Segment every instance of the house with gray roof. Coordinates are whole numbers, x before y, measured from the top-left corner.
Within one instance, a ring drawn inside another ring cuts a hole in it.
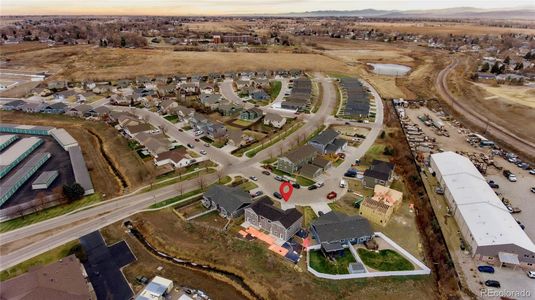
[[[286,122],[286,118],[279,115],[275,113],[267,113],[264,117],[264,125],[268,125],[272,126],[276,128],[281,128]]]
[[[279,157],[277,161],[277,169],[281,171],[285,172],[289,174],[293,174],[297,172],[300,168],[309,163],[318,155],[317,149],[310,145],[303,145],[291,151],[284,156]]]
[[[331,129],[327,129],[308,142],[308,143],[314,147],[319,151],[324,154],[325,153],[337,153],[342,151],[346,149],[347,145],[347,141],[339,138],[338,139],[339,133]]]
[[[389,183],[391,183],[395,166],[394,164],[389,162],[378,160],[373,160],[372,165],[364,172],[363,183],[364,187],[369,188],[373,188],[377,185],[389,186]]]
[[[210,123],[206,126],[206,130],[205,132],[210,139],[214,140],[225,137],[227,134],[227,130],[225,126],[221,124],[217,123]]]
[[[342,213],[341,212],[331,211],[312,221],[310,230],[316,241],[320,244],[323,251],[329,253],[341,251],[352,244],[364,243],[372,238],[374,234],[368,220],[360,216],[349,216]]]
[[[240,115],[240,119],[245,120],[254,120],[259,118],[263,116],[263,111],[260,109],[255,107],[241,112]]]
[[[232,219],[240,216],[246,207],[251,204],[251,197],[248,192],[237,186],[235,187],[231,187],[223,185],[213,185],[205,192],[201,201],[204,207],[211,209],[215,209],[219,212],[221,216],[228,219]]]
[[[200,100],[202,104],[206,107],[208,107],[213,110],[217,109],[218,106],[222,99],[221,95],[217,94],[208,94],[202,93],[200,97]]]
[[[294,208],[283,210],[273,205],[273,201],[267,196],[264,196],[244,209],[245,219],[246,225],[267,231],[273,236],[282,241],[286,241],[296,234],[300,230],[303,219],[303,215],[298,210]]]
[[[3,110],[21,110],[23,106],[27,104],[25,101],[21,100],[14,100],[4,104],[2,107]]]

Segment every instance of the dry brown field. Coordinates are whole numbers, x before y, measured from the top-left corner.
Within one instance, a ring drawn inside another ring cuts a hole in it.
[[[524,105],[532,109],[535,109],[535,87],[506,85],[500,85],[496,86],[487,84],[477,83],[472,83],[485,91],[488,96],[484,97],[485,100],[495,99],[499,99],[508,102],[517,104]]]

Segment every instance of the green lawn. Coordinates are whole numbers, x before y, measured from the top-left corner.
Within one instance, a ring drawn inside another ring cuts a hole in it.
[[[172,204],[177,204],[183,200],[187,198],[192,197],[196,195],[200,195],[202,192],[201,188],[196,190],[185,193],[182,195],[176,196],[165,200],[151,205],[152,206],[148,207],[152,209],[159,208]]]
[[[335,258],[335,260],[326,258],[321,251],[309,251],[310,259],[310,266],[317,271],[321,273],[330,274],[349,274],[348,267],[350,263],[356,262],[355,258],[354,258],[349,249],[344,249],[343,256]]]
[[[101,199],[100,194],[96,193],[95,194],[87,196],[82,199],[69,204],[65,204],[43,210],[42,211],[0,223],[0,231],[1,233],[9,231],[52,218],[65,214],[79,208],[92,204],[99,202]]]
[[[277,161],[277,158],[275,157],[267,159],[263,161],[262,160],[262,164],[271,164]]]
[[[288,129],[278,135],[269,142],[252,149],[247,151],[245,155],[250,158],[254,157],[258,152],[262,151],[262,150],[272,146],[274,144],[290,135],[297,130],[303,125],[303,122],[297,122]]]
[[[248,181],[243,183],[239,186],[246,191],[249,191],[258,187],[259,186],[255,183],[251,181]]]
[[[302,186],[309,186],[315,184],[315,181],[309,179],[301,176],[297,176],[296,179],[297,183]]]
[[[167,115],[169,116],[165,116],[164,118],[172,123],[177,123],[178,121],[178,116],[176,115]]]
[[[388,249],[381,250],[376,252],[361,248],[358,249],[358,254],[366,266],[370,266],[369,267],[379,271],[399,271],[414,270],[413,264],[395,251]]]
[[[248,120],[236,119],[238,120],[233,121],[232,124],[240,126],[245,127],[249,126],[255,122]]]
[[[152,190],[157,189],[173,184],[183,181],[191,179],[197,177],[201,171],[205,174],[210,174],[216,172],[216,170],[212,168],[206,168],[208,169],[203,169],[184,175],[180,177],[174,178],[170,180],[154,183],[151,188],[150,186],[143,189],[141,192],[146,192]]]
[[[270,93],[271,99],[275,99],[279,94],[281,90],[282,86],[282,82],[280,81],[273,81],[271,84],[271,88]]]
[[[30,268],[39,265],[46,265],[57,261],[60,259],[75,253],[79,249],[79,245],[78,241],[72,241],[44,253],[27,260],[12,267],[0,272],[0,281],[4,281],[6,280],[27,272]]]

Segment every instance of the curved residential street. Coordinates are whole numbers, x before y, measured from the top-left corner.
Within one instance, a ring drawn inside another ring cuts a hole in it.
[[[519,137],[507,129],[493,122],[479,112],[470,107],[465,105],[463,101],[456,99],[448,89],[447,80],[449,74],[459,63],[458,58],[454,58],[454,60],[444,69],[439,72],[435,84],[440,95],[451,107],[472,123],[481,128],[487,128],[486,132],[507,144],[525,153],[530,154],[535,153],[535,144]]]
[[[145,209],[152,204],[157,203],[178,195],[177,185],[170,185],[149,192],[129,194],[106,201],[101,204],[1,234],[0,239],[3,245],[12,242],[18,242],[40,234],[45,236],[39,238],[34,242],[9,253],[1,253],[0,260],[0,269],[3,270],[83,235],[128,217]],[[259,152],[252,158],[243,157],[239,158],[215,147],[206,147],[207,157],[219,164],[219,173],[226,174],[241,174],[247,177],[253,175],[259,178],[257,184],[268,194],[277,191],[280,183],[271,176],[262,175],[260,163],[271,156],[276,156],[291,149],[299,138],[306,137],[322,125],[340,122],[330,116],[336,105],[336,95],[337,91],[331,79],[316,72],[313,79],[323,86],[323,94],[320,108],[316,113],[306,118],[302,118],[305,124],[286,138]],[[291,199],[287,202],[282,202],[283,208],[292,207],[296,205],[310,205],[316,213],[330,211],[325,197],[328,192],[335,191],[341,196],[345,191],[339,187],[339,181],[355,159],[362,157],[375,141],[382,129],[383,117],[383,104],[377,92],[370,85],[366,84],[370,89],[375,99],[377,110],[376,119],[373,124],[357,124],[372,128],[364,141],[357,147],[349,147],[346,151],[346,160],[338,168],[333,168],[323,175],[324,187],[314,191],[309,191],[305,189],[295,189]],[[184,144],[190,143],[195,144],[194,138],[191,134],[179,131],[178,128],[158,114],[142,109],[135,109],[135,113],[143,117],[153,125],[164,129],[167,135]],[[199,188],[199,178],[195,178],[180,183],[184,193],[194,190]],[[217,173],[202,176],[206,185],[218,181]],[[121,108],[125,110],[131,110],[131,108]],[[224,97],[232,97],[228,94]],[[234,94],[233,90],[229,91]]]

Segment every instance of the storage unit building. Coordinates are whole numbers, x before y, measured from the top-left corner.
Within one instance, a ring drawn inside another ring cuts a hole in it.
[[[48,188],[57,177],[58,177],[59,173],[56,169],[52,171],[47,171],[43,172],[34,180],[32,184],[32,188],[33,190],[42,189],[48,189]]]

